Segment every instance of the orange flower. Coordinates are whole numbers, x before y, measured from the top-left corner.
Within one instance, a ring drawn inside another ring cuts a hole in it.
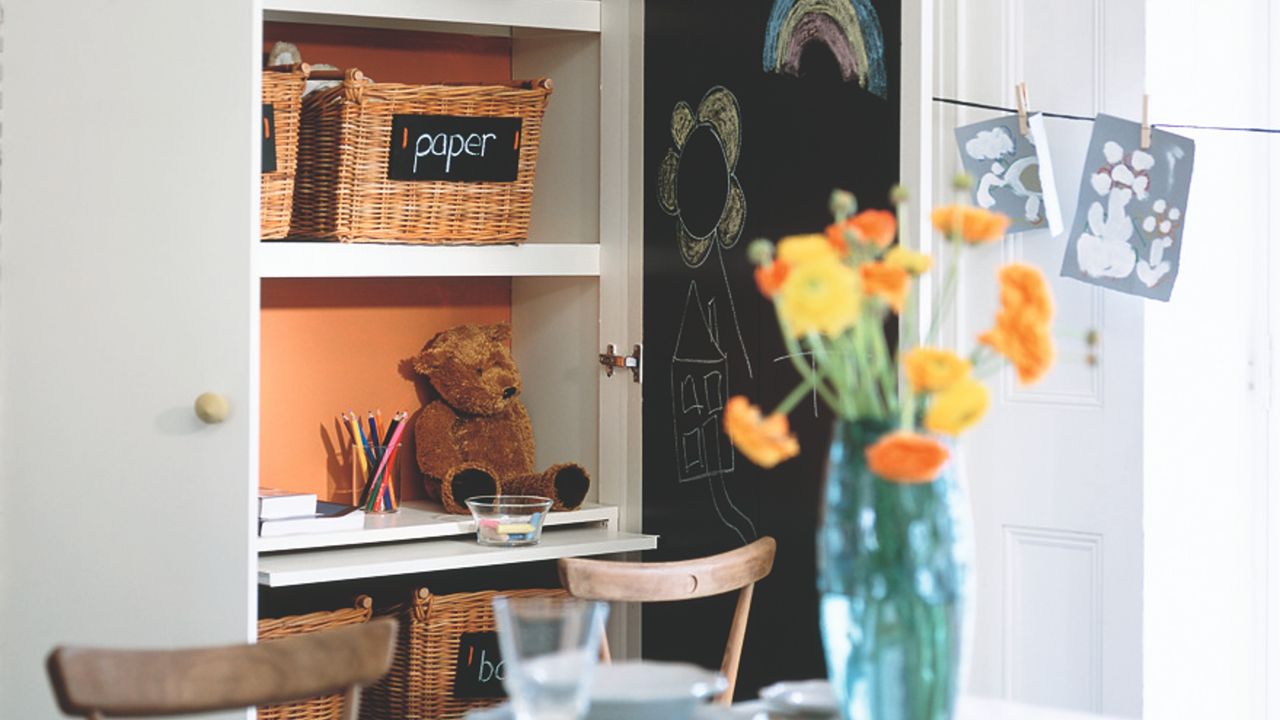
[[[1027,384],[1039,379],[1051,366],[1054,356],[1050,327],[1053,312],[1052,301],[1043,276],[1038,269],[1024,264],[1014,263],[1004,267],[999,271],[1001,309],[997,314],[994,327],[979,337],[979,342],[989,346],[1006,357],[1013,365],[1022,383]]]
[[[936,478],[949,457],[949,451],[937,441],[929,437],[906,431],[899,431],[884,436],[865,451],[870,470],[881,478],[893,482],[917,484],[931,482]]]
[[[951,205],[935,209],[932,214],[932,223],[936,229],[948,237],[958,236],[971,244],[985,243],[1003,237],[1011,221],[1007,216],[968,205]]]
[[[765,418],[758,407],[754,406],[744,396],[734,396],[726,403],[724,417],[724,429],[734,446],[754,463],[764,468],[769,469],[799,453],[799,444],[794,435],[790,434],[787,417],[776,413]]]
[[[759,265],[755,271],[755,279],[758,287],[764,296],[771,299],[784,283],[791,269],[788,263],[780,261],[775,261],[767,265]]]
[[[909,291],[910,279],[909,273],[900,267],[883,262],[869,262],[862,264],[859,268],[861,275],[863,290],[866,295],[879,297],[885,300],[895,312],[901,313],[903,304]]]
[[[847,221],[847,226],[852,233],[855,239],[864,244],[882,249],[888,247],[893,241],[896,235],[896,218],[892,212],[885,210],[868,209],[859,213]]]
[[[828,241],[842,256],[848,253],[846,233],[861,244],[880,249],[888,247],[893,241],[897,232],[895,215],[891,211],[871,209],[862,211],[844,222],[830,225],[826,231]]]

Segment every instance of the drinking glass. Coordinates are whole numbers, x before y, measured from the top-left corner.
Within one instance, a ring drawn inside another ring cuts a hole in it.
[[[584,716],[588,706],[590,684],[599,653],[601,634],[608,609],[606,603],[567,598],[519,598],[499,596],[493,600],[500,649],[505,666],[504,682],[516,720],[578,720]]]

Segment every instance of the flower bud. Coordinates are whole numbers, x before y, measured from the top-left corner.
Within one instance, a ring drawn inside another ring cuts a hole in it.
[[[973,185],[973,180],[971,176],[965,173],[959,173],[953,178],[952,185],[953,189],[960,191],[967,191],[972,189]]]
[[[907,202],[909,198],[909,191],[902,185],[896,184],[890,189],[889,198],[890,202],[895,206],[903,204]]]
[[[845,190],[835,189],[830,196],[829,205],[830,210],[837,223],[857,213],[858,207],[856,197],[851,193]]]
[[[767,239],[761,238],[757,238],[749,243],[746,250],[747,256],[750,262],[755,265],[764,265],[770,263],[774,256],[774,246],[772,242]]]

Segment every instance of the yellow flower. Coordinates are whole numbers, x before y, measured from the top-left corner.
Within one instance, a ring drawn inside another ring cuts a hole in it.
[[[931,218],[935,228],[949,238],[953,236],[958,236],[970,244],[978,244],[988,242],[1003,237],[1011,221],[1008,217],[1002,214],[967,205],[952,205],[938,208],[933,211]]]
[[[840,259],[837,250],[833,248],[824,235],[816,234],[786,236],[778,242],[777,252],[777,260],[793,267],[804,264],[815,262],[836,262]]]
[[[905,375],[915,393],[943,390],[969,377],[971,369],[969,362],[962,359],[950,350],[922,347],[913,349],[906,354],[904,361]]]
[[[724,417],[724,429],[734,446],[754,463],[767,469],[799,454],[798,440],[789,431],[787,417],[776,413],[765,418],[758,407],[754,406],[744,396],[734,396],[726,403]]]
[[[887,434],[865,451],[869,469],[881,478],[893,482],[917,484],[931,482],[936,478],[949,457],[949,451],[935,440],[929,437],[905,431]]]
[[[1014,263],[1003,267],[999,274],[1001,308],[996,317],[994,327],[979,337],[979,342],[989,346],[1006,357],[1014,367],[1022,383],[1027,384],[1039,379],[1052,365],[1054,354],[1050,326],[1053,313],[1052,300],[1043,277],[1039,270],[1029,265]]]
[[[896,313],[901,313],[902,307],[910,288],[910,275],[903,269],[881,262],[868,262],[859,266],[864,295],[883,298]]]
[[[932,267],[932,260],[931,256],[904,248],[899,245],[892,248],[883,258],[884,262],[892,266],[900,268],[913,276],[922,275]]]
[[[829,336],[837,336],[856,323],[860,310],[860,292],[858,275],[853,269],[833,259],[828,262],[809,262],[792,266],[777,295],[779,312],[792,334],[797,337],[803,337],[813,332]]]
[[[933,432],[955,436],[977,422],[985,413],[989,404],[989,393],[983,384],[972,378],[968,378],[950,386],[940,392],[933,395],[924,419],[925,428]]]

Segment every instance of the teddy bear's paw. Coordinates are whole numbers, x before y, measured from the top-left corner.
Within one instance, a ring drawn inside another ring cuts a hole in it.
[[[455,514],[471,514],[465,503],[468,498],[498,494],[498,484],[493,474],[485,468],[474,466],[464,466],[456,469],[442,482],[441,499],[446,511]]]
[[[576,509],[583,503],[590,487],[591,479],[585,468],[573,463],[568,463],[553,466],[544,473],[552,479],[552,485],[554,489],[555,509],[571,510]]]

